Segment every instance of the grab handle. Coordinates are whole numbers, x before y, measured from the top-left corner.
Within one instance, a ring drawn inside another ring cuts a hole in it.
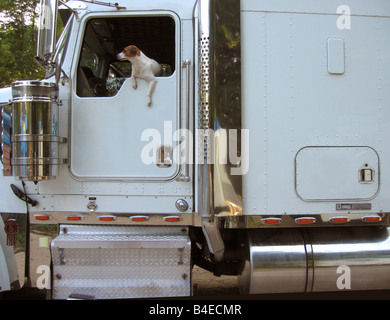
[[[179,181],[183,181],[185,182],[190,181],[189,172],[189,155],[190,153],[188,149],[189,147],[189,140],[188,142],[189,137],[188,133],[189,129],[190,115],[190,76],[191,60],[186,60],[182,62],[182,67],[186,69],[186,110],[185,133],[186,151],[185,156],[184,173],[182,173],[178,179]]]

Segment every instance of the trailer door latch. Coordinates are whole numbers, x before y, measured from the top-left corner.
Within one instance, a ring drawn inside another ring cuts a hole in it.
[[[372,168],[366,163],[359,171],[359,182],[362,183],[370,183],[374,182],[375,176],[375,172],[373,168]]]

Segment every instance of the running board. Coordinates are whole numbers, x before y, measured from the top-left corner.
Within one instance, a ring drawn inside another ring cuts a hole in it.
[[[53,280],[52,291],[53,299],[67,299],[76,296],[86,296],[96,299],[116,299],[191,296],[192,292],[191,273],[191,245],[187,228],[179,227],[167,227],[99,226],[69,225],[61,225],[61,230],[59,236],[53,240],[51,246],[53,269]]]

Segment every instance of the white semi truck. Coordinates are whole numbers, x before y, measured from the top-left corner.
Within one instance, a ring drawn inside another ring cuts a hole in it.
[[[218,275],[237,275],[242,294],[390,289],[390,90],[390,2],[386,0],[300,1],[276,0],[137,0],[116,2],[41,0],[37,61],[46,71],[45,79],[16,82],[0,91],[2,107],[2,166],[0,208],[0,291],[7,291],[26,286],[50,289],[52,299],[66,299],[74,297],[105,299],[192,296],[192,269],[195,264]],[[117,54],[130,45],[135,45],[147,56],[163,66],[149,107],[145,101],[149,83],[139,78],[136,90],[132,85],[131,62],[117,60]],[[56,40],[57,17],[63,20],[65,26],[60,38]]]

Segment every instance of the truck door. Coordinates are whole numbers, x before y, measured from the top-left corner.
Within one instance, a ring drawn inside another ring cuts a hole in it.
[[[103,15],[89,14],[83,19],[81,36],[73,63],[73,71],[70,144],[70,168],[73,175],[80,180],[117,180],[162,181],[172,180],[178,175],[180,167],[172,158],[173,152],[180,142],[173,140],[173,134],[179,129],[180,99],[180,19],[171,12],[158,11],[130,14],[125,12]],[[162,67],[162,73],[159,77],[152,99],[152,105],[147,107],[147,93],[150,84],[142,79],[137,79],[137,89],[133,88],[131,78],[131,63],[117,60],[116,55],[129,45],[135,45],[147,56],[157,61]]]

